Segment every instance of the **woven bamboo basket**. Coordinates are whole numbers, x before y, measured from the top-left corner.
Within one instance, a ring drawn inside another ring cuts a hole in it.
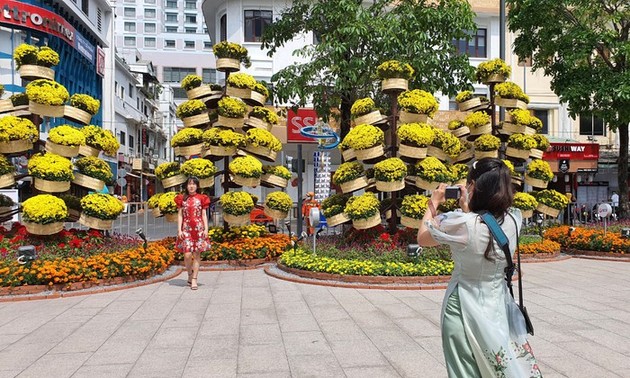
[[[252,90],[249,97],[249,101],[246,101],[255,105],[259,105],[260,106],[264,105],[267,99],[267,97],[261,93]]]
[[[515,99],[502,98],[497,96],[495,99],[495,104],[502,107],[509,108],[514,108],[527,109],[527,104],[521,100]]]
[[[505,82],[506,78],[506,77],[501,74],[493,74],[489,76],[483,81],[483,82],[487,84],[490,83],[500,83]]]
[[[380,112],[381,111],[376,110],[364,115],[357,117],[356,117],[354,121],[355,125],[366,124],[373,124],[378,122],[382,120],[382,116]]]
[[[0,113],[10,112],[14,110],[14,106],[11,100],[10,99],[6,99],[4,100],[0,100]]]
[[[15,184],[15,177],[13,173],[7,173],[5,174],[0,176],[0,188],[5,188],[11,186]]]
[[[401,124],[408,123],[426,123],[428,120],[428,115],[424,114],[418,114],[409,112],[402,110],[401,110],[399,114],[399,120]]]
[[[186,146],[174,147],[174,152],[176,156],[183,156],[187,157],[195,155],[201,155],[203,151],[203,143],[199,143],[199,144],[192,145],[190,146]]]
[[[275,161],[277,157],[277,152],[270,149],[266,147],[261,146],[257,146],[247,145],[244,150],[263,159],[270,162],[275,162]]]
[[[481,105],[481,101],[478,97],[474,97],[474,98],[468,100],[460,103],[458,103],[458,111],[463,112]]]
[[[486,124],[476,128],[471,128],[470,130],[470,134],[473,135],[478,136],[476,135],[491,134],[492,132],[492,126],[490,122]]]
[[[417,176],[409,175],[405,178],[406,185],[409,185],[416,186],[416,181],[418,177]]]
[[[89,216],[82,212],[79,219],[79,223],[89,228],[101,230],[107,230],[111,229],[113,224],[113,220],[104,220]]]
[[[522,150],[507,146],[506,151],[506,156],[508,156],[512,158],[522,160],[526,160],[529,158],[530,154],[530,150]]]
[[[523,183],[523,179],[519,177],[512,176],[511,179],[511,183],[514,185],[521,186]]]
[[[498,150],[495,150],[491,151],[474,151],[474,156],[476,160],[479,160],[485,158],[498,158]]]
[[[548,187],[548,182],[546,181],[530,177],[526,173],[524,183],[533,187],[544,189]]]
[[[398,151],[400,155],[406,157],[416,159],[422,159],[426,158],[428,147],[415,147],[403,144],[400,144]]]
[[[465,126],[462,126],[450,132],[456,137],[460,138],[464,137],[470,134],[471,132],[469,128]]]
[[[105,185],[103,181],[88,176],[78,172],[74,172],[74,178],[73,183],[86,188],[92,189],[98,192],[102,191]]]
[[[381,218],[379,213],[378,213],[373,216],[369,218],[365,219],[354,220],[352,221],[353,225],[354,228],[359,229],[368,229],[377,226],[381,223]]]
[[[326,218],[326,220],[328,227],[332,227],[336,226],[340,224],[346,223],[350,221],[350,218],[343,212],[336,215]]]
[[[340,185],[341,190],[344,194],[353,192],[357,190],[362,189],[368,186],[369,182],[368,183],[368,179],[366,176],[362,176],[358,178],[341,184]]]
[[[184,127],[200,127],[198,126],[204,127],[206,126],[210,123],[209,114],[205,112],[200,114],[188,117],[182,118],[182,121],[184,125]]]
[[[550,216],[554,218],[558,216],[560,214],[560,210],[550,207],[541,203],[539,203],[536,209],[539,212]]]
[[[278,187],[286,188],[288,185],[288,180],[279,176],[271,174],[263,174],[261,178],[261,182],[267,183]]]
[[[199,178],[199,184],[200,188],[208,188],[214,186],[214,177],[210,177],[208,178]]]
[[[362,161],[367,160],[373,159],[384,155],[385,151],[384,150],[384,146],[382,145],[379,145],[363,150],[354,150],[357,159]]]
[[[415,185],[420,188],[426,190],[434,190],[438,188],[440,184],[439,182],[432,182],[425,180],[420,177],[416,177],[416,183]]]
[[[29,116],[32,114],[29,109],[29,105],[18,105],[20,106],[15,106],[11,111],[0,114],[0,118],[11,115],[13,116],[20,117],[24,117]]]
[[[13,140],[15,141],[3,142],[0,143],[0,153],[9,154],[24,152],[33,149],[33,143],[27,140]]]
[[[47,139],[45,146],[45,151],[56,154],[64,157],[71,158],[78,156],[80,146],[67,146],[59,144],[54,143]]]
[[[242,128],[244,123],[245,118],[231,118],[218,115],[218,119],[215,125],[234,129],[238,128]]]
[[[449,160],[450,158],[442,149],[432,146],[428,146],[427,149],[427,155],[430,156],[434,157],[440,160],[445,162]]]
[[[79,146],[79,155],[86,156],[86,157],[90,156],[94,157],[98,157],[100,153],[100,150],[96,148],[86,145],[83,145]]]
[[[286,212],[270,208],[265,204],[263,210],[266,215],[274,219],[284,219],[288,216],[288,212]]]
[[[525,219],[526,218],[531,218],[533,215],[533,210],[521,210],[522,217]],[[545,206],[544,204],[543,206]]]
[[[408,80],[401,78],[391,78],[387,79],[383,79],[381,83],[382,91],[386,93],[391,92],[400,92],[408,90]]]
[[[410,228],[418,229],[420,228],[422,223],[422,219],[417,219],[402,215],[401,217],[401,221],[400,221],[403,226]]]
[[[377,181],[376,182],[376,188],[378,191],[385,192],[394,192],[402,190],[405,186],[405,182],[404,179],[400,181],[391,182]]]
[[[63,222],[58,222],[47,224],[41,224],[26,222],[22,222],[26,229],[30,234],[39,235],[52,235],[58,233],[63,230]]]
[[[178,219],[178,214],[176,213],[167,213],[169,214],[164,214],[164,217],[167,222],[172,223],[177,223]]]
[[[216,68],[218,71],[225,72],[236,72],[240,70],[240,62],[238,59],[228,58],[217,58],[216,61]]]
[[[243,186],[251,187],[255,187],[260,186],[261,180],[260,178],[251,178],[243,177],[239,175],[235,174],[233,174],[232,181],[238,185]]]
[[[36,189],[43,192],[54,193],[67,192],[70,188],[70,181],[51,181],[38,178],[34,178],[34,185]]]
[[[236,147],[232,146],[224,147],[226,146],[217,146],[209,145],[211,146],[206,146],[207,148],[205,154],[204,152],[204,156],[231,156],[235,155],[237,151]]]
[[[187,180],[187,176],[183,174],[179,174],[162,180],[162,184],[164,188],[170,188],[175,186],[184,184]]]
[[[472,149],[467,149],[458,155],[458,156],[455,160],[455,162],[465,162],[470,160],[474,157],[474,153]]]
[[[249,99],[251,95],[252,91],[251,89],[247,88],[241,88],[233,87],[228,85],[226,88],[226,95],[243,99]]]
[[[64,117],[64,109],[65,109],[64,105],[56,106],[39,104],[30,100],[29,105],[29,111],[33,113],[38,115],[43,116],[58,118]]]
[[[159,218],[162,214],[159,208],[159,206],[158,208],[157,206],[152,209],[152,215],[157,218],[158,216]]]
[[[503,122],[499,131],[502,134],[507,135],[511,135],[517,133],[528,135],[532,135],[536,133],[534,129],[526,126],[512,123],[508,122]]]
[[[18,71],[18,72],[22,79],[30,80],[30,81],[39,79],[43,79],[54,80],[55,71],[52,68],[35,65],[22,65]]]
[[[64,105],[64,112],[63,117],[68,120],[85,125],[88,125],[91,121],[93,115],[83,110],[69,105]]]
[[[347,149],[342,151],[342,155],[344,162],[353,161],[351,160],[356,160],[356,155],[354,150],[350,148]]]
[[[254,117],[250,117],[245,120],[245,124],[244,127],[261,129],[269,131],[272,129],[272,125],[259,118]]]
[[[223,217],[226,222],[232,225],[243,225],[249,223],[250,219],[249,214],[246,214],[237,216],[225,213],[223,213]]]
[[[532,149],[530,150],[530,154],[529,156],[534,159],[542,159],[543,157],[544,151],[537,149]]]
[[[190,100],[193,99],[198,99],[206,96],[210,96],[212,93],[210,86],[202,84],[201,86],[186,91],[187,98]]]

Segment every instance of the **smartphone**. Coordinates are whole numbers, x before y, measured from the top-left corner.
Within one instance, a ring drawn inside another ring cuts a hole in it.
[[[448,186],[445,191],[445,198],[448,199],[453,199],[457,200],[460,198],[461,194],[461,188],[458,186]]]

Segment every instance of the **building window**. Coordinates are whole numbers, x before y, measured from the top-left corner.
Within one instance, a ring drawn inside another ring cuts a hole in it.
[[[212,44],[210,41],[204,41],[204,49],[208,49],[208,50],[212,48],[213,45]]]
[[[190,34],[196,34],[196,29],[194,28],[185,28],[185,33]]]
[[[205,83],[216,83],[216,70],[214,69],[203,69],[202,72],[202,82]]]
[[[471,39],[467,41],[466,39],[453,40],[453,43],[456,47],[458,53],[467,55],[470,57],[483,58],[487,57],[486,39],[487,37],[487,29],[480,28],[475,31],[477,32],[467,31],[467,32],[471,37]]]
[[[125,7],[124,10],[124,16],[127,17],[134,17],[136,16],[136,12],[135,8],[129,8]]]
[[[175,48],[176,46],[175,40],[165,40],[165,44],[164,47],[167,48]]]
[[[81,3],[81,8],[84,14],[89,15],[89,0],[82,0]]]
[[[156,4],[156,0],[144,0],[144,3],[147,4]]]
[[[144,39],[144,47],[152,47],[152,48],[156,47],[156,38],[150,37],[148,37]]]
[[[580,135],[606,136],[606,131],[605,124],[603,120],[591,114],[585,113],[587,114],[580,114],[579,118],[580,126]]]
[[[178,17],[177,14],[167,13],[166,16],[166,22],[176,22],[178,21]]]
[[[220,19],[220,41],[226,41],[227,39],[227,16],[225,13]]]
[[[172,87],[172,88],[174,92],[174,98],[177,99],[187,99],[187,94],[185,90],[183,88],[179,87]]]
[[[124,94],[125,90],[124,86],[121,85],[120,88],[121,89],[120,94],[120,98],[123,99],[124,99]]]
[[[207,27],[204,27],[203,30],[203,34],[208,34],[208,30]]]
[[[134,88],[132,83],[129,83],[128,85],[129,93],[129,97],[132,98],[133,98],[133,90]]]
[[[252,10],[245,10],[245,42],[260,42],[263,33],[266,26],[271,24],[272,18],[272,11]]]
[[[170,26],[166,26],[165,28],[165,32],[170,33],[177,33],[178,29],[178,27]]]
[[[195,10],[197,9],[196,2],[197,1],[185,1],[185,9],[189,9]]]
[[[122,131],[121,130],[119,137],[119,141],[122,146],[126,145],[126,133]]]
[[[185,18],[185,23],[196,23],[196,15],[186,15]]]
[[[194,68],[167,67],[163,67],[163,82],[177,83],[181,82],[182,79],[188,75],[196,75],[196,69]]]
[[[133,22],[125,22],[124,25],[124,31],[127,32],[136,32],[136,24]]]
[[[130,149],[133,149],[134,147],[134,137],[131,135],[129,135],[128,138],[128,145]]]
[[[144,13],[144,17],[149,19],[153,19],[156,18],[156,10],[154,9],[145,9]]]
[[[534,115],[535,117],[541,120],[543,126],[540,132],[538,133],[543,134],[549,134],[549,110],[538,109],[534,110],[533,109]]]
[[[102,9],[97,7],[97,27],[98,31],[102,31]]]
[[[136,38],[134,37],[124,37],[124,46],[133,47],[137,46],[136,45]]]
[[[156,31],[156,24],[154,23],[145,23],[144,25],[144,29],[145,33],[155,33]]]
[[[185,41],[185,43],[184,47],[188,49],[194,49],[195,47],[195,42],[193,41]]]
[[[175,0],[167,0],[166,3],[166,8],[178,9],[177,8],[177,1]]]

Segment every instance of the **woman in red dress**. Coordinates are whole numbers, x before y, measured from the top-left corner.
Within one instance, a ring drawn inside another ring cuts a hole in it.
[[[205,195],[197,193],[199,186],[199,180],[195,177],[191,177],[187,180],[186,189],[186,193],[177,195],[175,199],[178,209],[178,234],[176,246],[178,250],[184,254],[184,260],[188,275],[188,283],[193,291],[198,289],[197,279],[201,258],[201,253],[208,250],[210,246],[208,238],[208,220],[206,210],[210,204],[209,198]]]

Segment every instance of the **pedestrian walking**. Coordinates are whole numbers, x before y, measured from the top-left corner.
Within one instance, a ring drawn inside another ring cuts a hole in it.
[[[485,158],[474,163],[468,175],[466,185],[460,185],[459,205],[464,212],[453,212],[437,215],[436,210],[445,200],[446,185],[442,184],[432,194],[418,234],[418,243],[424,246],[449,245],[455,266],[446,292],[441,315],[442,343],[449,377],[539,377],[541,374],[526,337],[525,321],[519,308],[510,295],[505,279],[506,258],[504,253],[495,241],[488,227],[482,220],[480,214],[488,212],[496,218],[509,241],[510,252],[515,250],[522,219],[520,210],[511,208],[513,194],[509,169],[501,159]]]
[[[205,195],[198,193],[199,187],[199,180],[195,177],[189,177],[186,183],[186,189],[184,194],[180,194],[175,197],[175,202],[178,208],[178,233],[176,247],[184,256],[185,267],[188,273],[188,283],[192,290],[198,290],[198,285],[197,280],[201,258],[201,253],[207,251],[210,247],[208,236],[208,221],[206,209],[210,206],[210,199]]]

